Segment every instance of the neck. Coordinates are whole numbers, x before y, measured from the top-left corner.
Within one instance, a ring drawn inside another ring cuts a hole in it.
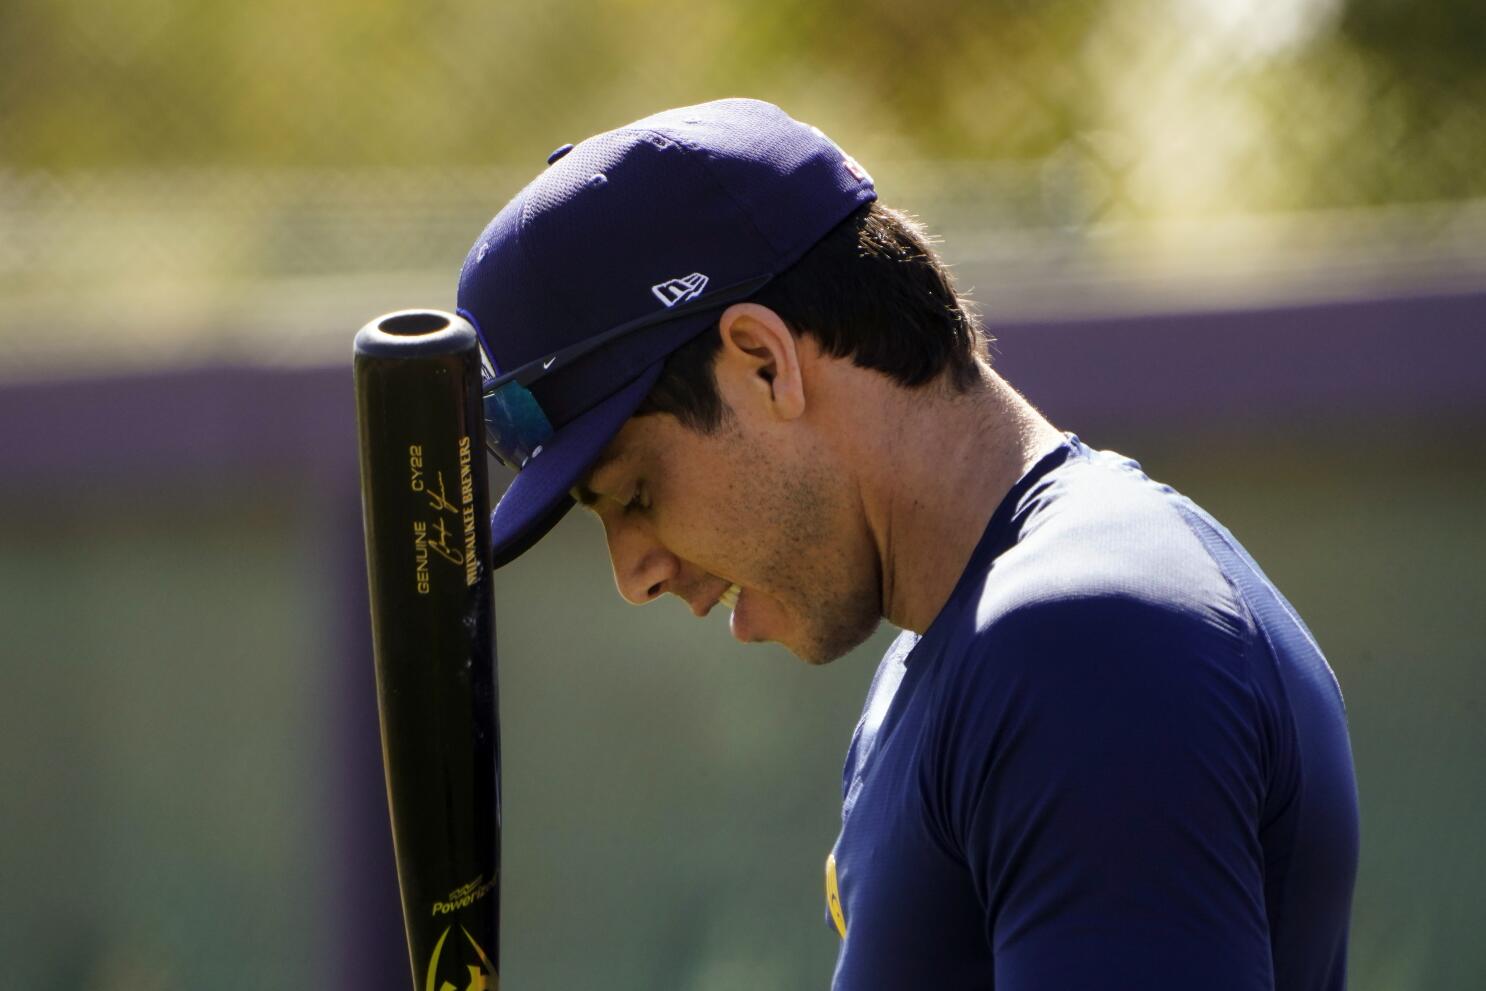
[[[980,382],[966,394],[951,394],[935,385],[910,392],[894,388],[880,409],[880,430],[867,443],[872,448],[859,463],[887,467],[859,479],[863,510],[878,551],[882,577],[883,617],[900,628],[923,633],[942,609],[1002,498],[1042,455],[1062,440],[1062,435],[996,374],[985,368]]]

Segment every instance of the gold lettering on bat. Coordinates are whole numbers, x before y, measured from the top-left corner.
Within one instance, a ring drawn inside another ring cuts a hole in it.
[[[423,595],[429,594],[431,587],[428,571],[428,557],[427,524],[422,521],[413,521],[413,525],[415,560],[415,585],[417,593]]]
[[[463,505],[469,506],[473,501],[472,447],[470,437],[461,437],[459,441],[459,456],[461,491],[461,500]]]
[[[430,539],[428,544],[429,548],[454,565],[462,565],[464,561],[464,555],[462,550],[449,544],[450,530],[444,519],[440,517],[434,521],[433,528],[438,535],[436,540]]]
[[[469,437],[463,435],[459,441],[459,456],[460,486],[464,535],[465,574],[467,586],[473,586],[478,579],[478,557],[476,551],[475,511],[473,506],[474,496],[474,478],[472,460],[472,445]]]
[[[428,491],[430,508],[437,512],[442,512],[446,511],[457,516],[459,515],[457,507],[447,499],[446,490],[442,472],[436,472],[438,488],[437,494],[430,487]]]
[[[415,492],[424,491],[422,445],[410,445],[408,450],[409,458],[409,465],[411,477],[410,486],[411,490]]]
[[[458,439],[459,476],[459,506],[449,499],[443,471],[428,471],[422,445],[409,445],[409,460],[413,490],[426,496],[428,509],[435,514],[431,522],[415,523],[422,538],[416,546],[419,557],[419,592],[425,594],[430,590],[426,561],[429,550],[463,570],[467,586],[473,586],[479,579],[479,561],[477,553],[477,521],[474,506],[475,488],[473,446],[471,439],[467,436]],[[458,520],[459,534],[445,517],[446,513]]]
[[[448,524],[441,515],[433,521],[433,529],[437,535],[437,539],[430,539],[428,547],[455,566],[462,566],[465,561],[465,554],[459,545],[450,543],[451,532]],[[461,516],[459,508],[448,500],[443,472],[436,472],[437,492],[431,484],[427,489],[429,500],[429,508],[441,514],[447,512],[458,518]]]
[[[487,880],[481,875],[472,881],[449,893],[446,901],[436,901],[432,904],[431,915],[449,914],[466,907],[488,894],[496,887],[497,879],[494,878]]]

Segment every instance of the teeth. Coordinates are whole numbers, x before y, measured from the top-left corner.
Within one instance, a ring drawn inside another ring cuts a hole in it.
[[[736,583],[729,586],[719,597],[718,601],[731,610],[735,609],[741,590]]]

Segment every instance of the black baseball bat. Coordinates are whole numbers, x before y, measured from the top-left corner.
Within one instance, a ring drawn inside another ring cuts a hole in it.
[[[363,327],[355,338],[354,361],[363,509],[383,759],[414,991],[499,991],[500,853],[501,820],[498,691],[489,521],[490,500],[480,403],[481,365],[476,333],[467,320],[432,309],[387,314]]]

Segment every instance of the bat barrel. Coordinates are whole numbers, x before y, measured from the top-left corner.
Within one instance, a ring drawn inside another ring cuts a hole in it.
[[[488,522],[490,507],[480,403],[481,366],[477,336],[471,324],[456,315],[431,309],[388,314],[364,326],[355,338],[354,359],[363,505],[381,736],[398,873],[415,990],[498,986],[500,898],[500,761],[495,629]]]

